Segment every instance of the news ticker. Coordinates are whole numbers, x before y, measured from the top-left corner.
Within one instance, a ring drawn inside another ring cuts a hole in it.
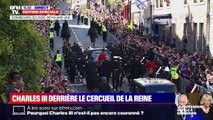
[[[129,108],[133,107],[132,108],[129,112],[129,110],[125,111],[122,111],[122,107],[116,106],[115,104],[115,107],[119,109],[115,110],[110,110],[110,111],[98,109],[95,110],[87,109],[91,105],[87,106],[81,105],[77,106],[69,105],[54,105],[49,106],[45,105],[13,105],[12,108],[12,114],[15,115],[41,115],[39,116],[48,115],[86,115],[90,116],[103,115],[120,115],[124,116],[131,115],[144,115],[145,112],[147,112],[151,111],[156,108],[161,108],[160,106],[155,106],[153,109],[153,105],[149,105],[147,106],[151,106],[146,109],[138,109],[137,107],[133,106],[129,106]],[[202,109],[202,106],[200,105],[190,105],[183,108],[177,108],[177,110],[175,110],[175,108],[169,110],[171,110],[178,115],[198,115],[197,111],[198,109]],[[163,112],[167,112],[169,111],[165,111]],[[128,106],[123,105],[126,107]],[[159,109],[156,111],[161,110]],[[142,106],[144,105],[140,106],[143,108]]]
[[[144,93],[142,94],[132,93],[126,93],[122,94],[114,93],[106,94],[108,93],[73,93],[55,94],[35,93],[11,93],[10,96],[10,104],[174,104],[175,102],[175,95],[172,93],[165,93],[167,94],[157,93],[148,94]]]

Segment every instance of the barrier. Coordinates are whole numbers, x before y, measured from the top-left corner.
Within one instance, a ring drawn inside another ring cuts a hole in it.
[[[109,32],[108,31],[107,40],[110,44],[111,42],[113,46],[121,43],[118,39],[118,38],[114,36],[114,35]]]

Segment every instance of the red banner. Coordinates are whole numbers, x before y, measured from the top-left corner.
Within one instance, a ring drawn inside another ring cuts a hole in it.
[[[22,10],[21,13],[23,15],[49,15],[47,14],[52,15],[60,15],[60,10],[56,9],[54,10]]]

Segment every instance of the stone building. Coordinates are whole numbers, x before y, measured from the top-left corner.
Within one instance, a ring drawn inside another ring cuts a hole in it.
[[[153,33],[155,34],[162,40],[169,42],[175,39],[176,43],[176,47],[181,50],[184,46],[190,51],[201,51],[205,50],[207,44],[208,46],[209,41],[208,36],[208,24],[209,26],[208,19],[208,0],[151,0],[152,8],[152,24]]]

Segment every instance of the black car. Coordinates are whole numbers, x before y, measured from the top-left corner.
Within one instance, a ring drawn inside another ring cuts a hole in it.
[[[102,48],[98,47],[100,48],[89,47],[86,51],[87,58],[92,58],[90,57],[94,58],[94,61],[97,62],[98,62],[98,58],[100,54],[101,54],[103,49],[104,49],[104,53],[107,54],[108,58],[107,56],[108,60],[111,60],[111,52],[106,48]]]

